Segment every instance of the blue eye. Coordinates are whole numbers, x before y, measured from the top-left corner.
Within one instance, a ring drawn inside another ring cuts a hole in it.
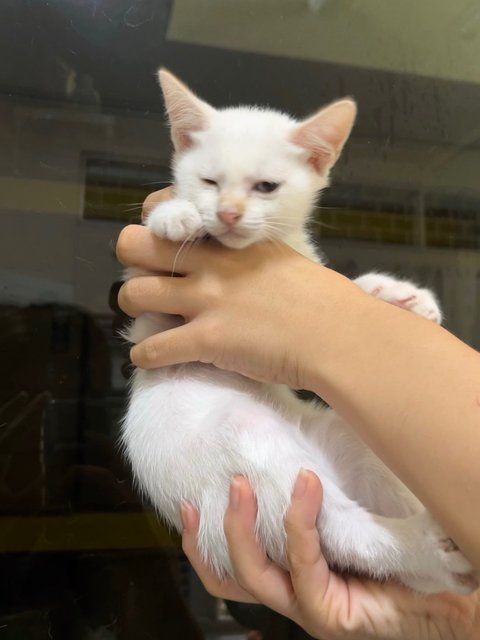
[[[211,179],[206,178],[202,178],[202,181],[206,184],[213,186],[218,186],[218,183],[215,181]]]
[[[279,188],[280,184],[280,183],[266,181],[263,181],[256,183],[253,187],[254,190],[260,193],[268,194],[273,192],[277,190]]]

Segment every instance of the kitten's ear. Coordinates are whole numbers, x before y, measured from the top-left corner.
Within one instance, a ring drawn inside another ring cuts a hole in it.
[[[354,124],[357,110],[355,102],[349,98],[334,102],[321,110],[297,126],[292,135],[291,142],[305,149],[309,155],[309,162],[319,174],[326,174],[338,158]]]
[[[193,143],[193,133],[207,129],[215,111],[212,107],[195,96],[187,87],[168,71],[160,68],[158,75],[165,101],[166,109],[171,127],[171,136],[176,151],[182,151],[190,147]]]

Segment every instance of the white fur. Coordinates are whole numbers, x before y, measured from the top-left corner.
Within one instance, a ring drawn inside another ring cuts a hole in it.
[[[123,444],[140,486],[166,520],[180,531],[179,504],[186,498],[200,509],[201,519],[198,543],[203,556],[221,576],[232,572],[223,527],[223,519],[228,500],[229,483],[234,474],[243,474],[250,480],[258,499],[257,531],[259,540],[272,560],[285,565],[284,519],[296,476],[301,468],[311,469],[320,477],[324,490],[324,502],[318,522],[324,552],[330,565],[381,579],[393,578],[424,592],[451,590],[466,593],[477,584],[471,580],[471,566],[410,492],[400,482],[332,410],[299,401],[287,387],[262,384],[205,365],[191,364],[150,371],[136,370],[132,379],[130,403],[123,427]],[[154,232],[175,240],[191,239],[207,232],[229,247],[240,248],[262,239],[280,239],[310,258],[318,258],[303,228],[317,193],[328,183],[328,172],[348,136],[354,115],[349,120],[347,100],[324,110],[303,124],[279,113],[255,108],[233,108],[216,111],[195,97],[171,75],[163,71],[162,82],[177,152],[174,164],[177,198],[156,208],[146,223]],[[400,304],[404,297],[421,296],[423,302],[412,310],[440,321],[440,311],[432,293],[379,274],[369,274],[356,282],[371,293]],[[170,326],[172,319],[148,313],[132,322],[129,337],[135,343]],[[227,228],[216,216],[223,207],[243,214],[235,228]],[[281,187],[272,194],[258,194],[252,186],[259,181],[281,182]],[[311,138],[300,130],[314,121],[315,148],[292,143]],[[205,184],[201,178],[217,181],[217,186]]]

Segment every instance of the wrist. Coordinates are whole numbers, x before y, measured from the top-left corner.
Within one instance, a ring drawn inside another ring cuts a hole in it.
[[[298,363],[299,377],[305,389],[312,391],[323,397],[335,391],[338,385],[342,385],[349,368],[349,362],[354,358],[363,358],[363,347],[366,337],[361,335],[369,324],[369,319],[376,313],[378,301],[366,294],[348,278],[326,267],[316,265],[315,277],[311,279],[311,301],[306,316],[302,322],[302,334],[299,338],[298,355]]]

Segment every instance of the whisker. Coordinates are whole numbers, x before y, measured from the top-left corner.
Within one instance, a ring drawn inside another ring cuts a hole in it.
[[[176,269],[177,263],[179,259],[183,249],[187,244],[189,242],[190,236],[186,236],[188,237],[183,241],[178,250],[175,256],[174,261],[172,266],[171,277],[174,277],[175,272],[176,274]]]
[[[275,230],[283,232],[287,231],[296,228],[292,226],[292,227],[284,225],[278,225],[274,223],[268,223],[262,226],[265,229]]]
[[[296,226],[293,222],[287,221],[280,218],[271,217],[266,220],[268,222],[275,222],[273,223],[281,224],[287,226],[292,226],[292,227]]]
[[[324,222],[322,222],[318,220],[312,220],[308,222],[308,225],[323,227],[331,229],[339,229],[338,225],[331,225]]]
[[[122,208],[122,211],[127,213],[132,212],[139,211],[143,208],[142,207],[141,205],[133,205],[126,207]]]
[[[277,235],[280,235],[284,236],[290,229],[282,226],[281,227],[269,224],[263,226],[263,230],[269,232],[273,233]]]
[[[180,258],[185,256],[197,242],[200,242],[204,237],[195,237],[197,232],[192,232],[182,243],[179,249],[176,254],[172,268],[171,277],[173,277],[176,272],[177,263],[179,262]]]
[[[296,228],[297,224],[289,223],[284,221],[272,219],[268,219],[264,224],[274,226],[280,228],[292,229]]]
[[[170,180],[168,181],[155,181],[144,183],[142,183],[142,186],[159,185],[165,184],[172,185],[172,181]]]
[[[203,235],[202,236],[198,236],[193,239],[189,244],[186,249],[186,253],[192,250],[196,245],[200,245],[205,239],[206,237],[207,236]]]
[[[274,246],[269,248],[273,249],[271,248],[277,248],[281,246],[279,239],[277,237],[267,233],[265,237],[269,244],[273,245]]]
[[[191,250],[194,245],[201,241],[201,238],[195,237],[192,240],[190,235],[182,244],[182,245],[178,253],[178,258],[182,257],[182,258],[186,257]],[[175,269],[176,264],[176,260],[175,259],[174,267]],[[180,253],[181,251],[181,255],[180,257]]]

